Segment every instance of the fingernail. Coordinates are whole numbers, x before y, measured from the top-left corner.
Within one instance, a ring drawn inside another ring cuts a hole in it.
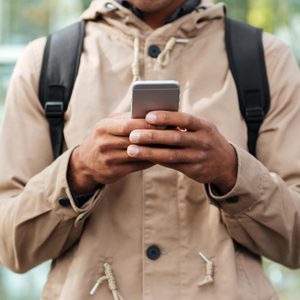
[[[137,131],[133,131],[130,135],[130,136],[129,138],[132,143],[135,143],[139,141],[141,136],[141,133]]]
[[[139,148],[133,145],[130,145],[127,149],[127,151],[128,155],[132,156],[136,156],[139,152]]]
[[[146,120],[151,123],[155,123],[157,118],[156,114],[154,113],[148,113],[146,116]]]

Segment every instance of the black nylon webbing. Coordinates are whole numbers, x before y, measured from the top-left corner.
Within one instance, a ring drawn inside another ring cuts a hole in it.
[[[62,153],[63,145],[64,112],[66,111],[73,89],[79,67],[83,44],[85,29],[85,22],[81,21],[53,34],[48,37],[44,53],[43,61],[39,86],[39,98],[42,106],[44,107],[46,116],[48,120],[54,159],[55,159]]]
[[[270,98],[269,87],[264,57],[264,53],[262,41],[262,31],[247,24],[226,18],[225,19],[225,39],[229,65],[236,84],[238,95],[240,111],[246,122],[248,130],[248,149],[251,154],[256,155],[256,146],[259,130],[265,116],[268,111],[270,104]]]

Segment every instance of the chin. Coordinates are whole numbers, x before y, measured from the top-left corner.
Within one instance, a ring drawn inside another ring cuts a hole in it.
[[[172,2],[172,0],[128,0],[128,1],[139,9],[144,12],[149,12],[149,13],[158,11],[165,8],[171,4]]]

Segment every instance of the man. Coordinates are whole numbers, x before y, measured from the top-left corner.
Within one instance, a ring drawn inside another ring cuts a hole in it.
[[[95,0],[82,17],[88,21],[81,63],[76,83],[65,119],[65,152],[53,162],[48,126],[37,96],[38,85],[45,40],[40,39],[31,43],[17,65],[8,93],[0,150],[0,209],[0,262],[17,272],[24,272],[48,259],[53,259],[52,267],[42,295],[42,299],[164,299],[278,299],[262,270],[260,255],[293,268],[300,267],[299,245],[300,223],[300,144],[296,137],[300,124],[300,73],[294,58],[286,46],[269,34],[264,34],[264,44],[271,95],[271,108],[261,127],[257,147],[257,159],[247,152],[247,130],[239,110],[235,83],[229,70],[224,44],[224,4],[214,5],[207,1],[148,1],[144,0],[116,1]],[[181,112],[152,111],[143,119],[130,119],[131,82],[138,78],[145,80],[175,79],[181,83]],[[166,46],[172,37],[184,39],[185,43],[176,43],[172,49]],[[76,200],[85,195],[88,199],[81,207]],[[179,129],[164,130],[167,125]]]

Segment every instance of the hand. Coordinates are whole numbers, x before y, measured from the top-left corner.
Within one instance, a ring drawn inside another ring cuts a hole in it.
[[[130,173],[151,167],[153,163],[144,161],[138,158],[133,158],[129,157],[126,150],[130,144],[129,139],[129,135],[132,130],[141,129],[148,129],[155,128],[143,119],[131,119],[129,114],[120,114],[101,120],[90,134],[79,147],[75,148],[71,156],[68,171],[68,177],[69,183],[73,191],[78,194],[92,192],[100,184],[108,184],[114,182]]]
[[[220,192],[224,194],[230,191],[235,185],[237,174],[237,159],[235,150],[220,133],[214,125],[206,119],[197,117],[181,112],[158,111],[148,113],[145,120],[154,126],[171,126],[174,128],[186,128],[186,133],[177,129],[162,130],[152,129],[136,130],[132,131],[129,138],[131,143],[127,150],[129,156],[143,160],[147,160],[179,171],[198,182],[214,184]],[[151,147],[151,145],[163,145],[163,147]]]

